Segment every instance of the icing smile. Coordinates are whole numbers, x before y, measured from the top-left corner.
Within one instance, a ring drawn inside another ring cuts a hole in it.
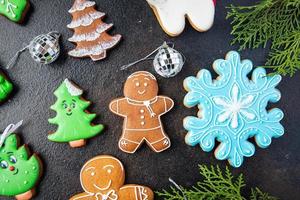
[[[14,175],[19,174],[17,173],[19,172],[17,168],[15,171],[16,172],[12,174]]]
[[[100,187],[95,184],[94,183],[94,187],[95,187],[100,190],[103,191],[108,189],[108,187],[109,189],[112,183],[112,181],[110,180],[107,186],[102,188],[103,187]]]
[[[146,90],[140,91],[138,89],[138,94],[142,95],[143,94],[147,91]]]
[[[72,114],[72,112],[68,113],[66,113],[67,116],[71,116]]]

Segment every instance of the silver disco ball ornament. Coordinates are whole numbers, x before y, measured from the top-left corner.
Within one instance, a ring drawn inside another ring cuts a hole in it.
[[[181,71],[184,64],[184,59],[181,53],[180,53],[176,50],[168,46],[166,42],[165,42],[158,51],[158,52],[154,58],[153,62],[153,66],[154,66],[156,72],[163,77],[166,78],[174,77],[176,75]]]
[[[28,46],[29,51],[33,59],[37,62],[43,64],[49,64],[55,61],[58,57],[60,53],[60,49],[59,40],[60,34],[57,32],[51,32],[49,33],[40,35],[33,39]]]

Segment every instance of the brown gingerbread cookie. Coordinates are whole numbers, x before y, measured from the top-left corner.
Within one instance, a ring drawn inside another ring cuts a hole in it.
[[[111,156],[105,155],[101,155],[103,156],[98,156],[88,161],[83,167],[80,174],[80,181],[84,192],[74,196],[69,200],[153,200],[154,196],[153,191],[149,188],[144,186],[131,184],[129,185],[124,185],[125,177],[125,171],[123,166],[121,162],[117,159]]]
[[[174,104],[173,100],[165,96],[158,96],[158,86],[156,78],[151,73],[144,71],[138,71],[128,77],[124,87],[124,98],[119,98],[112,101],[109,106],[111,111],[116,114],[125,118],[122,135],[119,141],[119,148],[123,151],[129,153],[134,153],[144,141],[145,141],[152,150],[156,152],[160,152],[165,150],[170,147],[170,140],[164,131],[161,121],[161,116],[169,111],[173,108]]]

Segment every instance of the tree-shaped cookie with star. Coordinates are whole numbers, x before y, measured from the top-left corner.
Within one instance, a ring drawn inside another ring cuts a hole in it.
[[[184,126],[188,133],[185,138],[186,143],[193,146],[199,144],[204,151],[208,152],[214,149],[216,140],[220,143],[215,151],[215,157],[220,160],[228,160],[231,165],[235,167],[241,166],[245,157],[250,157],[254,155],[255,147],[248,139],[254,137],[257,145],[262,148],[268,147],[271,143],[272,138],[278,138],[284,134],[284,129],[280,122],[283,117],[283,112],[277,108],[266,110],[269,102],[275,103],[279,101],[281,97],[280,91],[275,88],[281,80],[281,75],[267,75],[265,69],[260,67],[253,70],[251,79],[247,78],[253,67],[252,62],[248,60],[240,60],[240,56],[236,51],[231,51],[226,56],[226,60],[220,59],[215,61],[213,67],[219,76],[217,79],[213,80],[210,72],[205,69],[199,71],[197,77],[189,77],[184,80],[184,87],[188,92],[184,99],[184,105],[188,107],[199,106],[198,117],[191,116],[184,118]]]
[[[64,81],[54,93],[58,100],[50,108],[58,113],[54,118],[48,119],[49,123],[53,124],[58,125],[58,129],[53,133],[48,136],[48,139],[55,142],[68,142],[71,147],[83,147],[86,143],[86,139],[91,138],[101,133],[104,127],[102,124],[96,125],[91,123],[96,116],[96,114],[92,114],[87,111],[86,110],[91,103],[82,98],[83,91],[76,85],[72,82],[66,79]]]

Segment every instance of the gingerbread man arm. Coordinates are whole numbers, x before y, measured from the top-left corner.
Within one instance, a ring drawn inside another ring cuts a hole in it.
[[[129,185],[125,185],[119,189],[119,195],[120,199],[125,200],[154,200],[154,195],[153,191],[149,188],[144,186],[131,184],[127,184]]]
[[[165,106],[163,107],[165,108],[163,114],[166,113],[171,110],[174,106],[174,101],[170,98],[166,96],[160,96],[160,99],[161,97],[163,101]]]
[[[79,194],[78,194],[70,198],[70,200],[94,200],[95,198],[90,194],[84,192]]]
[[[124,108],[126,101],[125,103],[126,99],[124,98],[119,98],[117,99],[116,99],[112,101],[111,102],[109,106],[110,110],[114,113],[120,116],[126,117],[125,116]]]

